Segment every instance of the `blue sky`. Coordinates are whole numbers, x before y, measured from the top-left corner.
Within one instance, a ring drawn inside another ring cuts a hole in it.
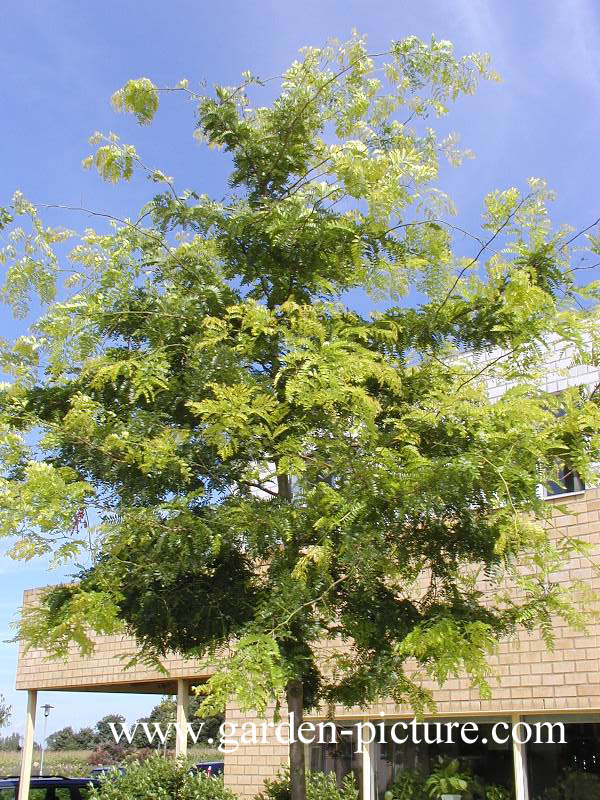
[[[166,99],[152,128],[138,128],[132,120],[113,114],[108,98],[130,77],[148,76],[160,85],[172,85],[185,76],[193,88],[200,80],[233,84],[245,68],[265,78],[280,73],[304,44],[320,45],[329,37],[348,38],[353,27],[367,34],[372,51],[385,50],[390,41],[412,34],[451,39],[459,54],[476,50],[490,51],[503,83],[485,85],[475,97],[462,99],[440,128],[461,132],[463,145],[476,151],[476,159],[444,174],[444,185],[459,206],[459,224],[472,230],[478,225],[482,196],[493,188],[523,187],[529,176],[543,177],[559,193],[553,216],[581,228],[600,216],[597,143],[600,126],[600,5],[594,0],[451,0],[278,0],[207,2],[146,0],[143,4],[125,0],[63,0],[59,3],[26,1],[4,4],[0,43],[2,86],[0,138],[0,206],[19,188],[34,202],[64,203],[122,215],[134,214],[153,191],[145,182],[113,187],[81,169],[80,162],[88,153],[87,137],[95,130],[113,130],[135,144],[145,161],[175,177],[178,184],[221,197],[226,173],[224,160],[193,143],[193,107],[177,98]],[[48,731],[70,724],[76,727],[92,723],[108,711],[119,711],[132,720],[150,710],[153,698],[42,693],[39,702],[55,705]],[[55,573],[49,576],[43,563],[18,564],[3,556],[0,560],[0,641],[7,638],[24,589],[61,578]],[[25,697],[13,690],[17,647],[0,643],[0,689],[14,705],[13,729],[22,730]],[[0,336],[9,338],[23,329],[2,309]],[[87,217],[54,217],[70,228],[93,224]]]

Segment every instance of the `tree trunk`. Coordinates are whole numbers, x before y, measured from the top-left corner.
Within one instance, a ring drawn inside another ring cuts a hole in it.
[[[289,681],[286,690],[288,713],[293,713],[293,719],[290,715],[290,739],[289,752],[290,766],[291,800],[306,800],[306,786],[305,765],[304,744],[298,740],[297,730],[303,719],[303,688],[300,681]]]

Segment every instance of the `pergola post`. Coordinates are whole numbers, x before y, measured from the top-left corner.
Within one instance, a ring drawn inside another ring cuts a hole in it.
[[[23,749],[21,755],[21,763],[18,800],[28,800],[29,794],[32,766],[37,696],[37,690],[29,688],[28,693],[27,711],[25,725]]]
[[[187,734],[188,702],[189,698],[188,683],[183,679],[177,678],[177,709],[176,720],[177,724],[176,729],[176,757],[180,756],[185,757],[187,754]]]
[[[363,742],[362,747],[362,800],[373,800],[374,796],[374,763],[375,763],[373,743],[367,743]]]
[[[526,764],[525,744],[518,741],[513,734],[512,738],[513,744],[514,778],[515,780],[515,792],[516,800],[529,800],[528,782]],[[513,715],[512,720],[513,733],[516,725],[522,721],[519,715]]]

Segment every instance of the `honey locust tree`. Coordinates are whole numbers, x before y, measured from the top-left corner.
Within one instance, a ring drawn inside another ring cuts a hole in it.
[[[542,523],[547,512],[536,487],[554,476],[557,459],[587,478],[598,454],[598,396],[571,389],[558,399],[543,392],[539,379],[548,347],[564,342],[577,363],[589,361],[596,314],[594,287],[576,287],[570,253],[585,237],[550,224],[546,185],[534,179],[525,194],[512,187],[484,197],[482,230],[468,235],[452,224],[452,204],[439,187],[441,159],[461,160],[453,135],[440,141],[432,125],[460,95],[474,93],[479,79],[494,78],[484,55],[456,58],[449,42],[407,38],[374,55],[359,36],[344,45],[306,49],[279,79],[265,83],[247,72],[239,86],[196,95],[186,82],[161,91],[147,78],[129,81],[112,99],[116,108],[150,124],[164,90],[190,97],[197,109],[197,138],[224,152],[232,169],[223,199],[211,198],[198,187],[184,191],[114,135],[94,135],[95,153],[85,162],[111,182],[146,173],[160,188],[136,217],[78,233],[44,223],[43,212],[18,193],[2,217],[6,235],[4,300],[22,317],[34,296],[43,306],[28,334],[2,345],[1,437],[0,530],[15,539],[10,554],[25,559],[50,553],[58,563],[91,559],[76,583],[51,588],[21,619],[20,637],[63,656],[72,642],[89,653],[89,631],[134,633],[142,658],[157,661],[168,652],[207,657],[216,665],[200,712],[213,714],[231,698],[262,713],[282,699],[298,725],[305,710],[321,704],[365,705],[384,695],[422,710],[430,701],[421,677],[442,681],[463,669],[486,692],[489,653],[520,626],[540,628],[550,640],[552,614],[578,623],[578,610],[549,575],[578,542],[551,539]],[[290,745],[292,800],[304,799],[303,748]],[[490,382],[508,380],[511,388],[492,404],[486,392]],[[378,300],[380,311],[360,314],[357,296]],[[590,251],[599,244],[588,231]]]

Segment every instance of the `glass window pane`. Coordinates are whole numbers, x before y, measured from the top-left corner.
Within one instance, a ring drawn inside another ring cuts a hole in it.
[[[531,797],[550,800],[552,793],[561,793],[557,796],[570,798],[580,797],[586,800],[600,800],[600,723],[577,722],[564,724],[564,744],[560,744],[558,733],[553,736],[554,744],[544,742],[544,733],[539,734],[540,744],[533,741],[526,746],[527,754],[529,792]]]
[[[451,736],[447,734],[446,722],[434,722],[428,723],[427,736],[423,725],[416,725],[413,736],[412,725],[396,732],[399,739],[407,737],[408,741],[400,745],[392,740],[391,725],[385,727],[385,744],[376,745],[375,777],[377,799],[383,798],[385,792],[399,782],[404,786],[404,792],[409,794],[413,786],[421,786],[441,758],[445,760],[458,759],[462,770],[467,770],[474,776],[481,787],[481,792],[475,792],[474,798],[482,797],[485,787],[500,786],[512,791],[514,781],[512,749],[511,743],[500,744],[493,741],[491,722],[478,722],[478,741],[472,744],[463,741],[460,733],[461,725],[455,722]],[[474,738],[470,730],[468,739]]]
[[[557,470],[557,481],[550,481],[546,492],[547,496],[552,497],[557,495],[583,491],[585,488],[584,484],[575,471],[566,465],[560,465]]]
[[[336,743],[310,745],[310,770],[335,774],[338,787],[341,787],[344,778],[351,772],[354,776],[355,785],[359,791],[359,795],[362,799],[362,754],[356,752],[358,747],[356,730],[353,726],[344,728],[339,726]],[[330,738],[327,733],[326,738]]]

